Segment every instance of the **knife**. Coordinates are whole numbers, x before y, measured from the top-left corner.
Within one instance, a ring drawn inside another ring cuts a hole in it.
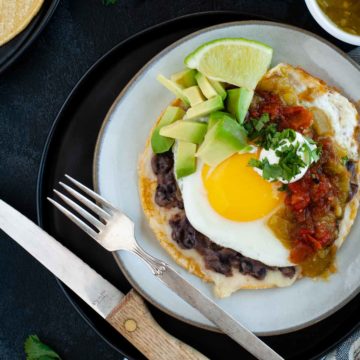
[[[149,359],[164,360],[182,360],[186,359],[193,360],[203,360],[208,359],[196,350],[177,339],[161,328],[151,315],[142,298],[132,289],[126,296],[79,258],[30,220],[0,199],[0,228],[35,258],[73,291]]]

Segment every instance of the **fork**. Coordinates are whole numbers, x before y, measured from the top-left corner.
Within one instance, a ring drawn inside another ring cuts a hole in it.
[[[92,228],[66,208],[54,200],[48,197],[48,200],[79,227],[107,250],[111,252],[121,250],[129,251],[140,257],[151,269],[154,275],[161,275],[167,265],[162,261],[155,258],[143,250],[136,241],[134,235],[134,224],[127,216],[101,196],[96,193],[68,175],[64,176],[86,194],[95,200],[101,207],[81,194],[77,191],[62,182],[58,182],[64,189],[81,203],[98,216],[101,220],[98,219],[67,196],[55,189],[54,192],[65,203],[78,213],[94,227],[97,231]]]
[[[112,251],[122,250],[129,251],[141,258],[150,268],[153,274],[177,294],[219,327],[226,334],[259,359],[264,360],[285,360],[254,334],[248,330],[229,314],[223,310],[213,301],[184,279],[166,263],[145,252],[138,244],[134,235],[134,223],[122,212],[101,196],[68,175],[64,175],[72,184],[96,202],[90,200],[72,187],[62,182],[58,182],[70,195],[85,207],[83,207],[66,195],[55,189],[55,194],[66,204],[88,222],[90,226],[72,212],[58,202],[49,197],[47,199],[66,216],[107,250]]]

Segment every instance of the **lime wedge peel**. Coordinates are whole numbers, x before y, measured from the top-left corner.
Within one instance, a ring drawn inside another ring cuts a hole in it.
[[[240,38],[222,38],[205,43],[199,47],[185,58],[185,65],[189,68],[198,70],[210,79],[224,82],[253,90],[266,72],[270,65],[273,53],[273,49],[267,45],[257,41]]]

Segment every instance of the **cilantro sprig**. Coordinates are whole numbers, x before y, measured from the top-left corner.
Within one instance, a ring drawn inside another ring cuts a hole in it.
[[[320,158],[322,149],[320,145],[315,143],[311,138],[307,137],[305,137],[306,141],[303,145],[305,153],[306,153],[308,159],[307,161],[309,164],[313,162],[317,162]]]
[[[247,131],[249,140],[254,141],[256,145],[257,145],[267,150],[272,149],[276,149],[283,143],[287,140],[291,142],[295,140],[296,136],[296,132],[291,129],[286,129],[282,131],[278,131],[277,124],[273,123],[269,123],[270,119],[268,114],[264,113],[259,119],[251,119],[243,125]]]
[[[349,160],[349,157],[348,156],[344,156],[341,158],[341,162],[343,166],[347,166],[346,165]]]
[[[252,118],[248,121],[244,123],[244,127],[246,130],[248,135],[248,139],[256,143],[260,140],[263,141],[266,137],[271,136],[276,133],[277,129],[276,124],[268,124],[270,120],[269,114],[265,113],[258,119]]]
[[[258,168],[262,170],[262,175],[264,179],[271,181],[281,179],[286,181],[290,181],[294,177],[300,173],[303,168],[307,165],[299,155],[299,150],[302,146],[298,143],[284,146],[274,152],[279,158],[279,162],[271,165],[267,157],[261,160],[251,159],[249,163],[250,166]]]
[[[248,138],[257,145],[266,150],[274,150],[275,154],[279,159],[277,163],[270,163],[268,157],[261,160],[251,159],[248,165],[262,170],[262,175],[264,179],[271,181],[280,180],[289,181],[301,172],[302,169],[314,162],[319,160],[321,153],[321,149],[311,138],[305,138],[305,142],[301,144],[298,142],[294,143],[296,138],[296,132],[292,129],[286,129],[279,132],[275,123],[270,123],[270,119],[268,114],[263,114],[259,119],[251,119],[244,124],[248,134]],[[305,155],[303,159],[301,153]]]
[[[36,335],[30,335],[26,340],[24,346],[25,351],[26,355],[26,360],[61,360],[60,356],[53,350],[48,346],[40,341],[39,337]]]

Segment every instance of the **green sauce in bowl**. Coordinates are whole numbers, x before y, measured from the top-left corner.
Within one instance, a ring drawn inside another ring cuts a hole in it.
[[[356,35],[360,35],[360,0],[316,0],[321,9],[330,19],[334,23],[341,29],[351,34]]]

